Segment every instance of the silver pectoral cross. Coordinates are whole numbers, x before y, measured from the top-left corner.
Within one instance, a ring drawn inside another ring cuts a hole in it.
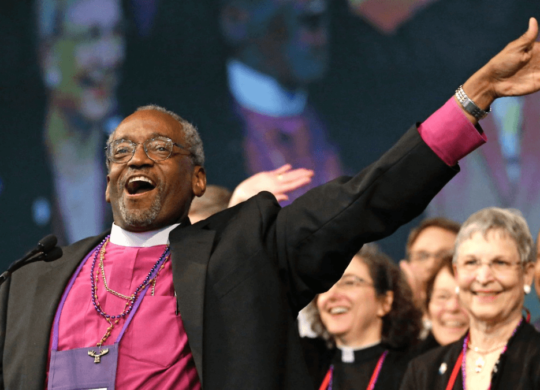
[[[101,362],[101,357],[107,354],[109,351],[108,349],[104,349],[97,353],[96,352],[91,350],[89,352],[88,350],[88,355],[94,358],[94,363],[96,363],[96,364]]]

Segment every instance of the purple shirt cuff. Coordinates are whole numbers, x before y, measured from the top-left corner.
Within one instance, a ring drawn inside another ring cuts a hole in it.
[[[481,134],[465,115],[452,96],[446,103],[419,126],[418,130],[423,140],[448,166],[455,166],[459,160],[476,149],[487,141],[484,131]]]

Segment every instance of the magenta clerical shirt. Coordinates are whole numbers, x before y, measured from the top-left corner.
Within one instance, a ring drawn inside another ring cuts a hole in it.
[[[176,303],[172,278],[171,262],[168,261],[158,277],[154,296],[150,288],[120,344],[116,384],[117,389],[168,389],[201,390],[200,384],[180,314],[175,313]],[[152,232],[138,233],[127,232],[113,224],[111,242],[107,245],[104,263],[105,272],[110,288],[124,295],[130,295],[143,280],[166,247],[169,233],[176,225]],[[452,97],[448,102],[423,123],[419,128],[420,136],[442,160],[450,166],[485,142],[485,136],[479,133],[467,118]],[[87,347],[94,347],[105,333],[108,324],[95,310],[91,301],[90,272],[92,261],[88,260],[84,266],[67,298],[60,320],[59,333],[59,350]],[[102,307],[107,314],[116,315],[122,312],[125,301],[105,291],[101,278],[98,287],[98,297]],[[113,344],[123,324],[122,319],[104,345]]]
[[[180,313],[176,314],[176,300],[173,285],[171,263],[169,259],[158,276],[153,297],[150,288],[120,343],[116,383],[117,389],[174,389],[197,390],[201,388]],[[105,274],[110,288],[124,295],[131,295],[147,274],[166,248],[169,233],[176,225],[160,231],[137,234],[124,231],[114,224],[110,241],[107,246],[104,261]],[[108,324],[95,310],[91,302],[90,270],[92,262],[90,258],[83,267],[68,296],[60,318],[58,350],[63,350],[86,347],[94,347],[106,332]],[[122,312],[126,301],[106,292],[100,275],[98,286],[98,296],[101,306],[107,314],[116,315]],[[113,344],[125,321],[121,319],[104,345]]]

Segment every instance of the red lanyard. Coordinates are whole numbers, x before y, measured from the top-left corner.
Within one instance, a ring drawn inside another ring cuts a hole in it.
[[[332,380],[333,372],[333,365],[331,365],[327,373],[326,374],[324,379],[319,389],[320,390],[327,390],[329,387],[330,381]]]
[[[446,390],[452,390],[460,370],[462,361],[463,359],[463,350],[458,357],[458,358],[453,369],[450,379],[446,388]]]
[[[378,360],[377,364],[373,372],[369,383],[366,390],[373,390],[378,379],[382,366],[387,354],[388,354],[388,349],[382,353],[382,354]],[[331,365],[319,389],[320,390],[332,390],[332,383],[334,367]]]

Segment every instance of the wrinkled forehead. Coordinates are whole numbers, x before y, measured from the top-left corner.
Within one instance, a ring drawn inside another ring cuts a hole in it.
[[[181,124],[169,115],[155,110],[145,110],[136,112],[123,120],[112,135],[111,141],[119,139],[128,139],[137,142],[143,142],[148,139],[160,136],[169,138],[178,143],[184,143],[184,133]]]
[[[480,243],[483,241],[490,243],[489,247],[493,247],[493,242],[498,242],[503,241],[508,242],[509,247],[513,251],[519,252],[517,240],[506,229],[498,227],[490,228],[485,230],[473,227],[463,235],[456,248],[456,257],[463,254],[462,248],[464,244],[468,243],[467,247],[473,252],[475,251],[477,247],[474,243]]]
[[[106,30],[114,28],[122,20],[122,14],[120,0],[80,0],[76,1],[66,1],[67,5],[64,10],[65,12],[63,22],[64,31],[71,32],[77,32],[91,28],[96,28]]]
[[[138,138],[134,133],[126,132],[120,133],[115,133],[111,140],[112,143],[118,143],[124,141],[132,141],[137,143]],[[153,132],[145,134],[144,141],[157,140],[155,139],[167,140],[172,139],[168,135],[163,132]]]
[[[504,239],[508,238],[513,239],[512,235],[505,229],[501,227],[493,227],[485,229],[475,224],[473,224],[466,227],[463,232],[460,232],[461,236],[461,243],[476,238],[482,237],[484,240],[489,241],[493,239]]]

